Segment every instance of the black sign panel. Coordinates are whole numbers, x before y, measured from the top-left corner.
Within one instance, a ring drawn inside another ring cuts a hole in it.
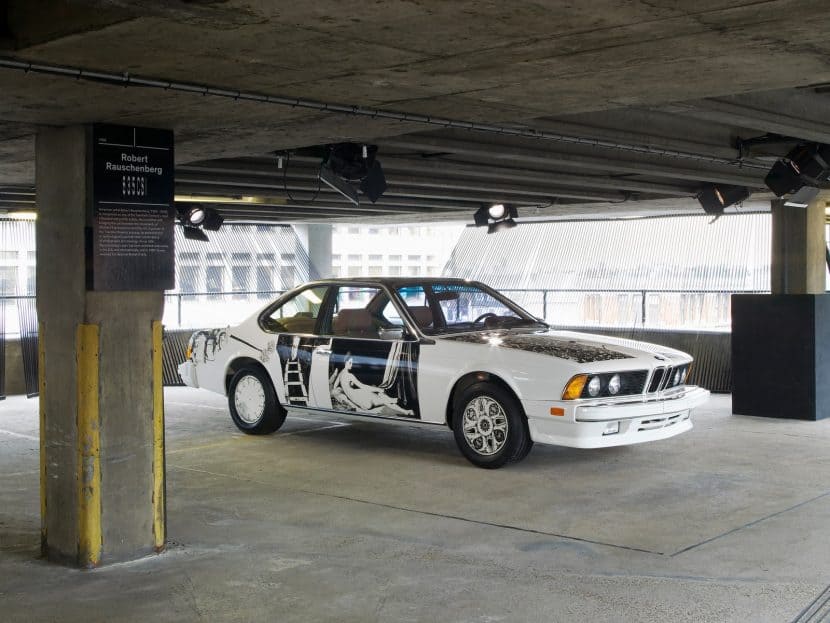
[[[92,165],[93,222],[92,237],[92,290],[164,290],[174,288],[174,140],[173,131],[99,124],[93,125]]]

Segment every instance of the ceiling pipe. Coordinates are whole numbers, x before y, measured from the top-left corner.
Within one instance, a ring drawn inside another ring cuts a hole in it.
[[[117,73],[78,67],[25,61],[11,57],[0,57],[0,68],[69,78],[124,87],[142,87],[246,101],[362,117],[387,119],[397,121],[473,131],[483,133],[513,136],[606,149],[754,169],[767,169],[768,166],[744,161],[695,153],[565,134],[529,128],[523,128],[438,117],[353,105],[347,105],[265,94],[259,92],[228,89],[199,83],[179,82],[156,78],[136,76],[126,71]]]

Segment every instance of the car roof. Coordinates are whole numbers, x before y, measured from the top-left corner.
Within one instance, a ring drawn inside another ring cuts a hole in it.
[[[308,285],[308,283],[316,283],[327,284],[331,283],[344,284],[354,283],[359,284],[375,284],[384,285],[391,288],[402,286],[411,285],[445,283],[462,285],[467,284],[478,284],[479,282],[466,279],[450,277],[420,277],[416,276],[406,277],[367,277],[354,276],[350,277],[345,277],[315,280],[301,285]]]

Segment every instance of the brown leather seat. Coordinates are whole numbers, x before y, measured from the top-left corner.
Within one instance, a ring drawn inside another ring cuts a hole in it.
[[[427,306],[409,306],[408,308],[417,325],[422,328],[430,326],[433,322],[433,315],[431,309]]]
[[[333,319],[333,324],[332,329],[335,336],[379,339],[377,327],[369,311],[365,309],[342,309]]]

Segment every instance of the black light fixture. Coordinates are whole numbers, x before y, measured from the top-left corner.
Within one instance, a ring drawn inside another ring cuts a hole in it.
[[[480,227],[487,226],[488,230],[488,234],[496,233],[503,230],[512,228],[516,226],[517,210],[515,206],[507,206],[500,203],[480,207],[474,214],[474,220],[475,226]]]
[[[747,199],[750,195],[750,191],[747,187],[726,185],[706,184],[696,197],[707,214],[718,215],[723,214],[725,208],[741,202]]]
[[[387,189],[387,184],[380,162],[375,158],[378,150],[377,145],[364,145],[353,143],[339,143],[330,145],[319,173],[319,179],[328,186],[342,195],[355,205],[359,205],[359,197],[353,184],[358,183],[359,190],[374,203],[380,198]]]
[[[797,193],[804,187],[821,188],[830,186],[830,146],[819,143],[801,143],[795,146],[784,158],[778,160],[772,167],[765,178],[765,184],[779,197],[793,193]],[[801,199],[795,203],[804,203]],[[805,190],[805,196],[810,193]]]
[[[209,239],[203,230],[215,231],[219,230],[224,220],[217,210],[206,206],[202,204],[193,204],[186,207],[179,207],[178,210],[179,221],[182,227],[184,237],[187,239],[207,242]]]

